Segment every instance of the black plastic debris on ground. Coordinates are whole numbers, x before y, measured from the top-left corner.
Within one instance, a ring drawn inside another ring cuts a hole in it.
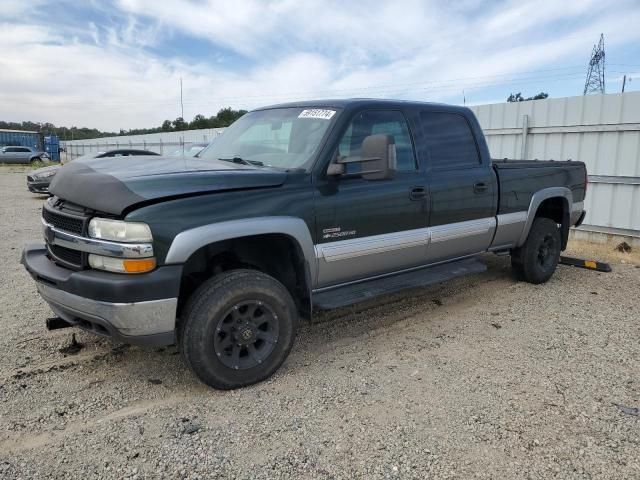
[[[76,337],[74,332],[72,335],[71,343],[67,346],[59,349],[59,352],[65,355],[75,355],[79,353],[85,346],[81,343],[77,342]]]
[[[626,242],[624,241],[620,243],[614,248],[617,250],[617,251],[625,253],[629,253],[632,251],[632,247]]]

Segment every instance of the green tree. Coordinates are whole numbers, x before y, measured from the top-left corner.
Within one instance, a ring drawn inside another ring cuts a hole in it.
[[[243,115],[247,113],[247,110],[234,110],[229,107],[219,110],[216,116],[219,122],[219,127],[226,127],[230,125]]]
[[[538,94],[534,96],[526,98],[522,97],[521,93],[519,92],[515,94],[511,93],[507,99],[507,102],[518,102],[535,100],[544,99],[548,98],[549,94],[545,92],[541,92]]]
[[[246,110],[234,110],[229,106],[218,111],[216,115],[207,118],[201,114],[196,115],[192,122],[185,122],[183,118],[179,117],[174,121],[166,120],[160,126],[148,128],[142,128],[126,130],[121,128],[119,132],[109,132],[87,127],[57,127],[51,123],[41,123],[29,121],[15,122],[0,121],[0,129],[6,129],[38,132],[44,135],[54,134],[59,136],[62,140],[73,140],[89,139],[112,136],[116,136],[185,130],[189,128],[195,129],[227,127],[247,112]]]
[[[188,125],[184,120],[182,117],[177,117],[172,123],[173,128],[175,131],[179,131],[186,130]]]
[[[201,114],[197,114],[194,118],[189,124],[189,128],[192,129],[201,129],[210,128],[209,121],[205,116]]]

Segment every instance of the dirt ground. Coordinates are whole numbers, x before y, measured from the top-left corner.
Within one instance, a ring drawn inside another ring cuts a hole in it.
[[[317,316],[315,324],[303,324],[292,354],[273,379],[252,387],[229,392],[211,390],[192,378],[174,347],[151,350],[115,344],[76,330],[44,331],[44,320],[52,314],[19,262],[23,244],[40,241],[39,213],[43,199],[27,193],[23,169],[0,167],[0,339],[0,478],[417,478],[533,478],[640,479],[640,298],[640,255],[614,253],[612,245],[574,244],[571,253],[614,262],[612,274],[561,266],[548,284],[536,286],[513,280],[508,257],[485,256],[488,272]],[[69,349],[73,333],[82,347]]]

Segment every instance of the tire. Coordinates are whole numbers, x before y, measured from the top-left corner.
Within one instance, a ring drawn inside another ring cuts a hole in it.
[[[178,339],[183,357],[191,371],[204,383],[216,389],[233,389],[253,384],[268,378],[281,366],[293,346],[298,322],[298,312],[289,291],[277,280],[263,273],[252,270],[232,270],[212,277],[198,288],[186,304]]]
[[[41,162],[41,158],[39,157],[35,157],[31,158],[29,163],[32,164],[39,162]]]
[[[511,258],[512,267],[516,276],[520,279],[533,284],[540,284],[548,281],[555,271],[559,260],[561,249],[561,235],[557,223],[549,218],[539,217],[534,220],[528,236],[523,246],[512,251]]]

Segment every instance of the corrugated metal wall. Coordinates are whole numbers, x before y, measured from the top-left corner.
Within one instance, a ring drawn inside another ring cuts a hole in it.
[[[34,131],[22,131],[16,130],[0,129],[0,146],[26,146],[41,149],[42,147],[41,137],[39,133]]]
[[[472,107],[486,135],[492,158],[580,160],[586,163],[590,179],[586,204],[587,214],[583,230],[640,236],[640,91],[621,94],[593,95],[523,102],[486,105]]]
[[[109,137],[95,139],[83,140],[65,141],[61,142],[66,151],[67,159],[72,159],[76,157],[94,152],[110,150],[118,148],[134,148],[150,150],[162,154],[168,153],[185,143],[208,143],[222,132],[224,128],[216,128],[214,129],[188,130],[176,132],[161,132],[152,134]]]

